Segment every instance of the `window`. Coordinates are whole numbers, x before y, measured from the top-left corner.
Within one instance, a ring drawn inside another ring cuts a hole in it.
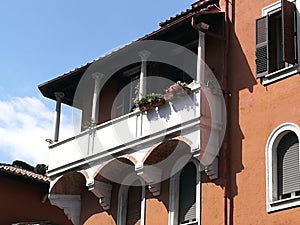
[[[184,166],[182,170],[175,175],[170,179],[170,193],[169,200],[170,198],[169,213],[169,225],[199,225],[200,223],[200,164],[197,160],[193,159]]]
[[[280,141],[277,148],[277,168],[278,190],[278,194],[277,198],[280,200],[290,198],[296,196],[300,194],[300,182],[299,159],[299,142],[298,138],[294,132],[289,132],[283,136]]]
[[[128,192],[127,208],[126,221],[126,225],[133,225],[140,224],[141,220],[141,211],[142,193],[142,187],[140,186],[130,186]]]
[[[267,188],[267,211],[270,212],[300,205],[300,174],[299,151],[299,139],[300,129],[294,124],[290,123],[286,123],[275,129],[268,140],[266,148]]]
[[[140,180],[135,180],[137,181],[133,182],[131,186],[123,185],[120,186],[118,200],[119,198],[118,207],[118,220],[117,224],[120,225],[143,225],[145,220],[145,188]]]
[[[193,163],[189,162],[183,169],[180,175],[179,196],[179,214],[178,223],[181,224],[188,224],[191,222],[196,221],[196,169]]]
[[[281,0],[281,1],[263,9],[263,17],[256,20],[256,78],[263,78],[263,84],[266,84],[282,78],[281,71],[294,66],[297,65],[297,47],[296,8],[295,4],[287,0]],[[283,74],[287,75],[286,70]]]
[[[137,66],[133,68],[124,72],[123,71],[124,82],[119,83],[120,87],[120,91],[118,94],[114,104],[115,104],[114,109],[115,107],[114,117],[119,117],[131,112],[134,107],[134,104],[133,99],[137,98],[136,94],[136,90],[139,86],[140,70],[141,70],[140,66]],[[123,86],[125,82],[126,86]]]

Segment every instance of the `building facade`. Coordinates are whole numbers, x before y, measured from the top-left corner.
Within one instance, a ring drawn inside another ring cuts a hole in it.
[[[0,224],[5,225],[48,225],[63,224],[67,225],[72,224],[63,212],[63,211],[55,206],[51,205],[47,196],[50,184],[48,177],[29,171],[9,165],[0,164],[0,199],[1,203],[0,208]]]
[[[49,195],[51,203],[63,209],[73,224],[156,224],[194,224],[293,224],[300,211],[297,207],[300,203],[299,138],[298,98],[297,89],[299,82],[298,44],[297,27],[299,1],[229,1],[203,0],[193,3],[191,8],[161,23],[159,29],[115,51],[79,68],[62,75],[38,86],[44,96],[56,101],[55,135],[50,145],[51,156],[48,174],[51,180]],[[76,109],[74,123],[75,135],[65,140],[59,140],[60,111],[62,102]]]

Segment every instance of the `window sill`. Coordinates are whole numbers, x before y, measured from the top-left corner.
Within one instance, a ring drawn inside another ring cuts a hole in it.
[[[300,196],[296,196],[296,197],[289,198],[287,199],[279,200],[271,202],[269,202],[267,208],[267,212],[269,213],[285,209],[297,206],[300,206]]]
[[[261,82],[262,80],[262,85],[268,85],[275,82],[283,79],[293,75],[299,72],[299,65],[297,64],[282,69],[269,74],[263,77],[262,76]]]

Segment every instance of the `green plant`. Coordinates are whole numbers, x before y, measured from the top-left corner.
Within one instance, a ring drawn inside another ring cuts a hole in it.
[[[44,164],[37,164],[35,168],[34,167],[34,172],[38,174],[45,175],[46,175],[47,169],[48,167]]]
[[[84,128],[82,129],[90,129],[94,128],[97,124],[96,123],[93,119],[92,119],[88,120],[88,121],[84,123],[82,127]]]
[[[18,168],[26,170],[33,172],[34,172],[34,167],[23,161],[18,160],[14,160],[12,164],[12,166]]]
[[[163,98],[163,95],[158,93],[152,93],[148,95],[146,95],[146,96],[139,99],[135,99],[134,102],[135,106],[138,107],[139,107],[147,103],[149,103],[157,101],[157,99],[162,98]]]

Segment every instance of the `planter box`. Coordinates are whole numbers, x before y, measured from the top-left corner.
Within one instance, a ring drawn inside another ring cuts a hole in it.
[[[161,106],[159,105],[165,104],[165,99],[163,98],[158,98],[157,100],[152,102],[148,102],[144,104],[139,106],[140,111],[144,112],[156,107]]]

